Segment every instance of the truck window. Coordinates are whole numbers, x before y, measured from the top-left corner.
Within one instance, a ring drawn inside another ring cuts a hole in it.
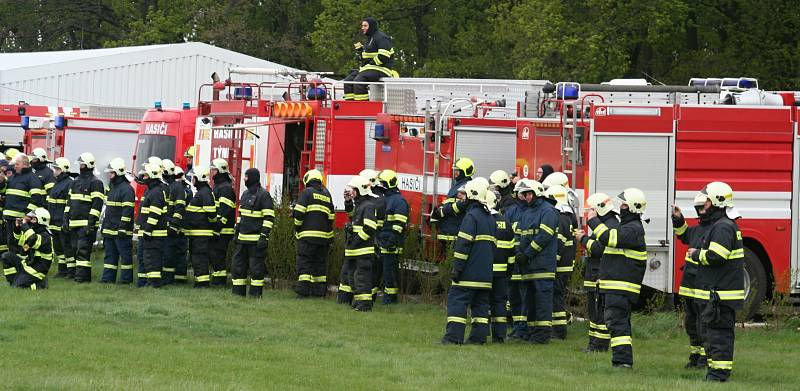
[[[142,167],[141,165],[150,157],[154,156],[164,159],[175,160],[176,137],[163,135],[139,135],[137,143],[134,167],[132,171],[135,175]]]

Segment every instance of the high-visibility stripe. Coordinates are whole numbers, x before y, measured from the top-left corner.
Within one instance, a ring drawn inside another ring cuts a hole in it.
[[[553,272],[541,272],[539,273],[522,274],[522,278],[524,280],[547,279],[554,279],[555,277],[555,273]]]
[[[599,282],[599,288],[607,290],[619,290],[639,294],[641,289],[641,285],[632,283],[626,281],[610,280],[604,280],[600,279]]]
[[[327,239],[331,239],[334,237],[334,233],[332,231],[328,232],[307,230],[309,231],[303,231],[299,232],[294,236],[298,239],[310,237],[314,237]]]
[[[354,300],[357,301],[372,301],[372,295],[371,293],[368,293],[364,294],[358,294],[354,295]]]
[[[208,275],[201,275],[195,277],[196,282],[209,282],[210,280],[210,276]]]
[[[620,336],[616,337],[612,337],[610,343],[611,348],[618,346],[627,345],[632,345],[632,340],[631,336]]]
[[[491,289],[493,283],[489,282],[485,282],[467,281],[460,281],[458,282],[453,282],[451,286],[455,286],[469,288],[484,288]]]
[[[528,320],[527,325],[531,327],[551,327],[552,325],[552,321],[540,320],[538,321],[529,321]]]
[[[493,272],[506,272],[508,269],[508,265],[506,264],[493,264]]]
[[[458,237],[468,241],[472,241],[474,240],[474,236],[468,234],[463,232],[458,232]]]
[[[351,293],[352,291],[352,287],[348,285],[342,284],[340,283],[338,290],[341,292]]]
[[[730,361],[714,360],[709,358],[708,360],[708,364],[709,368],[713,369],[724,370],[728,370],[728,371],[732,370],[733,365],[734,361]]]
[[[466,324],[467,322],[466,318],[453,316],[449,316],[447,317],[447,321],[448,323],[452,322],[457,323]]]
[[[373,247],[363,247],[365,248],[351,249],[345,249],[345,256],[347,257],[351,257],[367,255],[374,254],[375,252],[375,248]]]
[[[472,317],[471,322],[471,323],[476,324],[488,324],[489,322],[489,318],[483,317]]]
[[[313,278],[311,275],[307,274],[302,274],[298,275],[298,281],[301,282],[313,282]]]
[[[674,233],[679,236],[684,234],[687,230],[688,229],[688,225],[685,221],[684,224],[680,227],[676,227],[678,228],[673,227]]]

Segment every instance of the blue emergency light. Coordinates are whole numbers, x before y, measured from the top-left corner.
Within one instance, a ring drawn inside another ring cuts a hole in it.
[[[154,104],[154,108],[160,111],[162,110],[162,102],[160,101],[155,101]]]
[[[54,117],[54,127],[59,130],[63,130],[66,126],[67,121],[64,115],[60,114]]]
[[[580,94],[580,85],[576,83],[565,83],[557,83],[556,88],[556,95],[557,99],[572,100],[578,99]]]
[[[190,103],[188,102],[183,102],[182,106],[183,110],[187,110],[190,109]]]
[[[22,129],[27,130],[29,129],[30,121],[30,117],[28,116],[22,116],[21,119],[21,124]]]
[[[237,87],[235,88],[234,89],[234,99],[241,100],[248,100],[252,99],[252,87]]]

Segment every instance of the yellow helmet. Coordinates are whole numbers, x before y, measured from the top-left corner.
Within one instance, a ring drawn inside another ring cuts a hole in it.
[[[118,157],[113,159],[109,162],[105,172],[112,172],[119,176],[125,175],[126,168],[125,161],[121,158]]]
[[[465,186],[465,191],[467,199],[476,200],[480,202],[484,202],[486,194],[489,184],[485,178],[480,177],[469,181]]]
[[[311,181],[316,180],[322,182],[323,178],[322,174],[319,170],[313,169],[306,172],[303,178],[303,183],[307,186]]]
[[[545,193],[547,197],[556,201],[556,206],[568,205],[569,203],[568,191],[564,186],[560,185],[553,185],[548,187]]]
[[[356,190],[360,196],[370,195],[372,194],[370,181],[366,178],[360,176],[355,176],[348,182],[347,186],[352,188]]]
[[[464,172],[465,176],[471,177],[474,173],[474,163],[471,159],[464,157],[458,159],[455,163],[455,168],[463,172]]]
[[[76,162],[76,165],[81,166],[79,165],[84,165],[88,168],[94,168],[96,164],[96,162],[95,158],[93,154],[89,152],[85,152],[81,154],[80,154]]]
[[[56,158],[54,163],[52,164],[53,168],[57,168],[65,172],[69,173],[70,171],[70,163],[68,159],[64,157],[58,157],[60,158]]]
[[[199,182],[208,182],[209,180],[210,175],[209,168],[205,166],[200,166],[193,169],[194,173],[194,179]]]
[[[623,203],[627,205],[630,212],[640,214],[644,214],[646,207],[646,198],[644,193],[640,190],[636,188],[628,188],[623,191],[618,197]]]
[[[559,185],[568,188],[569,186],[569,180],[566,174],[562,172],[553,172],[545,178],[542,183],[545,188],[546,189],[552,186]]]
[[[48,162],[47,152],[44,148],[38,147],[40,148],[36,148],[32,151],[32,155],[29,156],[30,159],[37,159],[42,162],[44,163]]]
[[[388,189],[397,188],[398,184],[398,180],[396,172],[392,170],[388,169],[381,171],[378,177],[381,182],[385,184]]]
[[[14,148],[10,148],[6,150],[5,154],[8,159],[9,160],[13,160],[20,152],[18,149]]]
[[[150,178],[151,179],[161,179],[162,177],[162,167],[154,163],[145,163],[144,167],[144,171]]]
[[[612,199],[605,193],[596,193],[589,196],[586,202],[588,207],[595,210],[599,216],[604,216],[610,212],[613,211],[614,207]]]
[[[170,175],[174,175],[176,166],[172,160],[168,159],[163,159],[162,162],[162,167],[165,174]]]
[[[219,158],[212,160],[210,167],[212,169],[216,169],[220,173],[229,173],[229,168],[228,164],[226,160],[221,158]]]
[[[713,206],[722,208],[725,207],[734,207],[732,188],[727,184],[723,182],[711,182],[704,187],[701,191],[711,202]]]
[[[193,145],[188,148],[187,149],[184,154],[184,157],[189,158],[193,158],[195,154],[195,146]]]
[[[511,179],[509,175],[506,171],[502,170],[496,170],[490,174],[490,178],[491,184],[500,188],[505,188],[511,183]]]
[[[371,186],[374,186],[378,184],[379,180],[379,172],[375,170],[369,169],[363,169],[358,175],[366,179],[370,182]]]

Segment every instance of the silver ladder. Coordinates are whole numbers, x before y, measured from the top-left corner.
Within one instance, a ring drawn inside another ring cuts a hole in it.
[[[568,176],[571,184],[575,184],[577,177],[577,168],[579,157],[577,124],[578,120],[578,112],[581,108],[577,100],[569,101],[562,101],[561,120],[561,131],[562,163],[561,161],[562,172]]]
[[[440,105],[438,102],[436,112],[431,113],[430,108],[430,101],[427,101],[424,115],[423,152],[422,179],[422,192],[421,215],[420,227],[424,226],[426,218],[430,217],[431,213],[427,211],[429,205],[432,212],[438,205],[438,185],[441,151],[441,116]],[[430,198],[430,205],[428,198],[428,183],[429,177],[432,181],[432,190]],[[429,156],[432,156],[432,171],[429,162]],[[433,128],[430,127],[433,121]]]

